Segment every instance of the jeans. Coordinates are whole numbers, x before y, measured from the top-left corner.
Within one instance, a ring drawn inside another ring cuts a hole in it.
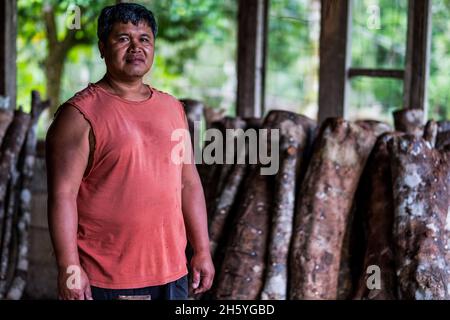
[[[188,296],[188,279],[187,275],[186,275],[172,282],[163,285],[146,287],[134,289],[110,289],[102,288],[91,286],[92,298],[95,300],[115,300],[122,295],[126,296],[145,295],[150,295],[152,300],[187,300]]]

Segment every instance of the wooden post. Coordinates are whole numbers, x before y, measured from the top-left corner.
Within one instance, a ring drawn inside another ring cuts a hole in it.
[[[321,29],[320,38],[319,103],[319,123],[323,122],[326,118],[340,116],[345,118],[348,87],[347,72],[350,64],[351,50],[351,39],[350,35],[351,27],[351,0],[322,0],[321,5]]]
[[[237,94],[237,116],[244,118],[247,117],[259,117],[263,116],[264,96],[265,70],[265,65],[268,12],[268,0],[240,0],[238,14],[238,48],[237,71],[238,75]]]
[[[9,103],[7,107],[9,109],[15,109],[16,99],[16,46],[17,24],[17,7],[16,0],[4,0],[0,2],[0,82],[0,100],[4,103],[9,97]]]
[[[429,66],[431,31],[431,0],[409,0],[408,19],[408,35],[407,42],[406,61],[404,83],[404,108],[414,108],[423,109],[426,116],[427,112],[427,86],[429,71]]]

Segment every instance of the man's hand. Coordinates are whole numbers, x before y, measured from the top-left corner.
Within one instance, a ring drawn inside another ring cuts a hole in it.
[[[59,269],[58,280],[58,300],[93,300],[92,297],[89,280],[86,273],[80,265],[73,265]]]
[[[211,288],[214,277],[215,271],[211,256],[209,251],[206,252],[194,253],[190,263],[193,272],[192,283],[193,294],[198,294],[206,291]]]

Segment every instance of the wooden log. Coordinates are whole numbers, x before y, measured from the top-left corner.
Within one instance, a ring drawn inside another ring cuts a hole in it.
[[[436,145],[439,128],[438,124],[437,122],[433,120],[429,120],[425,126],[423,136],[424,140],[428,141],[432,147],[435,147]]]
[[[220,166],[220,173],[218,177],[216,188],[216,204],[217,202],[217,197],[220,197],[224,188],[224,184],[230,173],[234,165],[235,164],[229,164],[224,162],[224,164]],[[238,117],[233,118],[231,117],[224,117],[222,132],[225,139],[227,134],[227,130],[231,130],[238,129],[245,130],[246,126],[246,122],[242,119]],[[233,140],[234,147],[224,144],[224,157],[228,154],[233,153],[235,161],[234,163],[236,163],[238,152],[245,152],[245,148],[240,151],[238,150],[239,146],[235,145],[238,138],[237,135]],[[224,143],[227,141],[224,139]]]
[[[223,255],[223,262],[217,275],[213,298],[218,299],[256,299],[260,297],[264,279],[266,258],[267,243],[269,234],[270,218],[270,212],[274,190],[274,175],[262,175],[260,171],[263,165],[259,164],[250,166],[249,174],[245,180],[241,204],[233,225],[233,229]],[[265,119],[263,128],[269,129],[281,124],[270,123],[272,121],[278,121],[278,117],[272,116]],[[267,141],[270,147],[272,139],[276,137],[269,134]]]
[[[393,181],[393,194],[395,215],[393,233],[396,257],[396,270],[398,278],[398,299],[450,299],[448,288],[450,281],[449,244],[446,232],[449,228],[447,216],[450,200],[448,188],[450,167],[450,155],[448,151],[440,151],[432,148],[428,142],[421,138],[410,135],[393,138],[389,143]]]
[[[0,147],[2,144],[2,142],[7,129],[12,121],[13,119],[13,111],[9,109],[4,109],[0,108]]]
[[[257,167],[252,170],[252,172],[247,182],[247,192],[237,220],[234,225],[234,229],[226,248],[223,261],[224,261],[217,278],[217,287],[214,293],[215,299],[258,299],[262,287],[265,268],[267,237],[268,237],[269,211],[270,204],[268,203],[273,193],[271,179],[266,176],[261,176]]]
[[[450,121],[440,121],[437,123],[438,127],[438,131],[436,139],[436,148],[441,149],[447,148],[445,147],[449,145],[450,145]]]
[[[413,134],[417,136],[423,136],[424,116],[424,111],[421,109],[400,109],[394,112],[393,113],[395,130],[403,132]]]
[[[200,137],[200,126],[198,126],[197,132],[195,132],[196,128],[195,123],[199,124],[202,120],[203,116],[203,110],[204,106],[202,102],[196,100],[190,99],[181,99],[180,101],[183,105],[187,119],[189,128],[192,146],[196,145],[194,140],[195,136]],[[198,147],[203,147],[199,145]]]
[[[20,198],[17,224],[15,229],[17,233],[17,256],[14,262],[14,277],[8,290],[6,298],[10,300],[19,300],[22,296],[23,292],[25,288],[28,270],[28,251],[29,246],[28,239],[28,231],[31,219],[31,206],[32,184],[35,160],[37,149],[37,130],[39,117],[45,109],[50,107],[50,100],[42,101],[37,91],[32,91],[31,114],[31,118],[30,129],[28,130],[24,145],[19,156],[18,166],[21,172],[20,191]]]
[[[197,165],[198,172],[202,183],[204,192],[206,205],[208,213],[208,220],[210,220],[213,213],[214,202],[216,197],[217,183],[220,174],[221,164],[208,164],[203,161]],[[216,121],[211,125],[211,129],[215,129],[223,131],[223,125],[222,121]],[[212,141],[210,142],[206,142],[205,147],[207,147]]]
[[[362,171],[376,139],[380,134],[389,129],[386,125],[381,123],[376,126],[358,124],[345,121],[340,118],[329,118],[324,123],[315,144],[313,154],[303,183],[298,196],[299,201],[296,210],[290,262],[291,287],[290,292],[290,299],[336,299],[338,292],[338,282],[341,259],[341,252],[353,199]]]
[[[245,164],[236,164],[226,181],[222,192],[216,201],[216,206],[209,222],[209,228],[210,248],[212,256],[214,256],[217,248],[223,237],[225,225],[230,215],[231,210],[236,198],[242,182],[245,176],[247,165]]]
[[[213,127],[213,123],[222,121],[225,115],[224,115],[226,110],[207,106],[204,106],[203,110],[203,114],[205,119],[206,129]]]
[[[341,261],[339,269],[338,290],[337,299],[344,300],[351,298],[357,286],[358,281],[358,277],[361,271],[361,266],[363,262],[364,252],[364,232],[362,228],[362,218],[359,213],[357,208],[361,206],[361,198],[365,197],[366,193],[363,189],[364,174],[367,170],[367,164],[364,168],[355,193],[351,209],[348,215],[346,228],[341,253]],[[383,132],[392,130],[388,124],[373,120],[358,120],[354,123],[369,131],[373,131],[377,137]]]
[[[392,234],[394,216],[393,197],[391,178],[390,158],[388,147],[388,143],[392,138],[401,133],[385,133],[379,137],[367,164],[367,169],[363,177],[363,197],[361,200],[361,206],[358,211],[362,218],[365,231],[366,244],[364,259],[358,288],[354,297],[356,299],[389,300],[397,298],[397,289]],[[368,286],[368,276],[372,274],[366,274],[370,266],[377,266],[381,269],[380,289],[374,288]]]
[[[216,199],[214,210],[209,225],[210,246],[212,255],[214,256],[218,245],[224,237],[222,237],[227,220],[233,219],[233,217],[229,217],[231,211],[234,204],[242,182],[247,171],[248,158],[245,164],[235,164],[226,177],[221,191]],[[242,127],[245,123],[245,130],[252,129],[256,130],[260,128],[262,124],[262,119],[258,118],[248,118],[242,121],[238,121],[234,126]],[[246,140],[246,151],[248,154],[248,140]]]
[[[4,299],[11,276],[10,259],[11,252],[10,248],[13,231],[13,219],[17,202],[18,187],[19,173],[14,162],[11,166],[9,185],[7,195],[6,208],[7,208],[4,220],[3,230],[0,251],[0,299]]]
[[[308,143],[308,136],[315,124],[313,120],[287,111],[271,111],[268,116],[268,123],[272,123],[277,124],[276,128],[280,130],[280,169],[275,179],[275,187],[274,200],[271,211],[271,231],[269,241],[268,255],[264,286],[261,296],[262,300],[285,300],[287,297],[288,275],[288,259],[292,233],[293,220],[295,205],[296,186],[297,178],[300,173],[300,167],[303,159],[303,155]]]
[[[5,135],[0,154],[0,226],[2,226],[4,217],[5,201],[7,186],[11,170],[11,166],[16,163],[19,153],[24,141],[26,133],[29,127],[31,116],[27,113],[23,112],[21,108],[14,111],[14,118]]]

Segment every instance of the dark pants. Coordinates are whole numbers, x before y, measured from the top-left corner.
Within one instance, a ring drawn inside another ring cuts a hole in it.
[[[151,286],[142,288],[132,289],[108,289],[91,286],[92,298],[95,300],[114,300],[121,296],[150,295],[152,300],[187,300],[188,296],[188,281],[187,274],[177,280],[163,285],[157,286]]]

